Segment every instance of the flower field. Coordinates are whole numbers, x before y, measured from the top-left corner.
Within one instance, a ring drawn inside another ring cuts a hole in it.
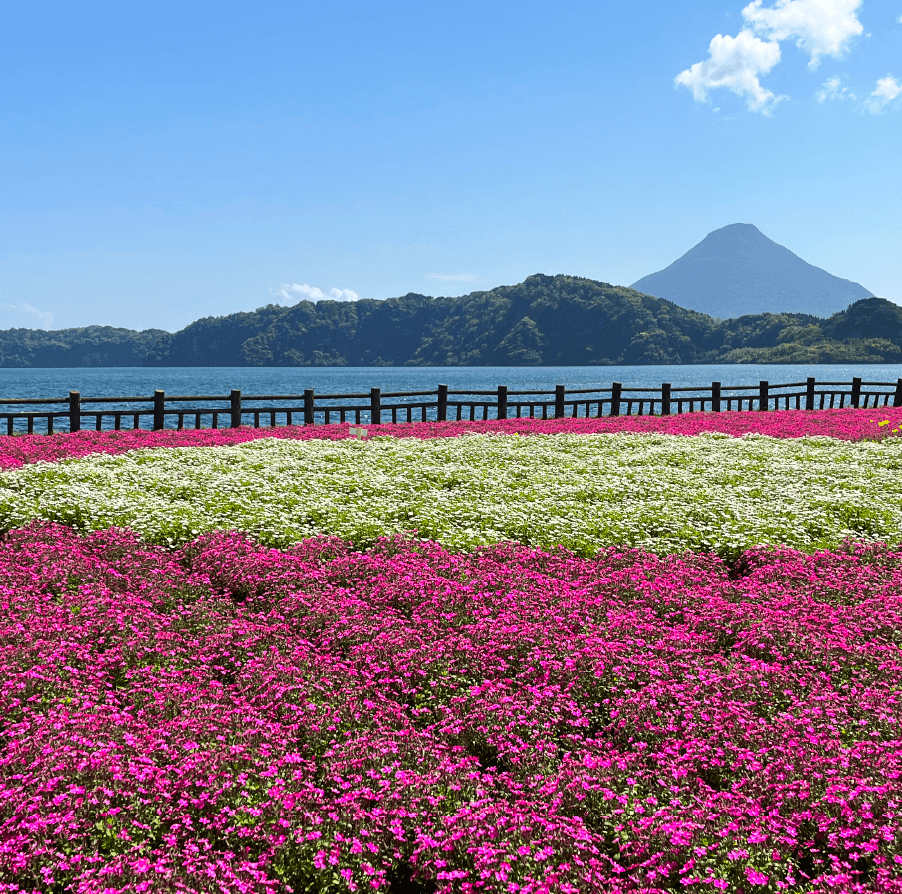
[[[459,436],[466,433],[527,434],[586,434],[624,432],[694,435],[706,432],[718,432],[735,436],[753,433],[782,438],[816,437],[821,436],[850,441],[881,438],[898,433],[902,420],[902,408],[856,409],[814,411],[694,413],[661,417],[645,416],[587,419],[533,420],[528,418],[490,421],[367,425],[369,435],[424,439]],[[342,440],[348,437],[348,424],[304,427],[174,430],[79,431],[73,434],[0,436],[0,469],[15,468],[27,463],[48,462],[100,453],[119,454],[133,450],[160,447],[229,446],[263,438],[295,440]]]
[[[436,545],[384,540],[362,553],[334,539],[309,540],[283,552],[261,548],[240,535],[210,534],[175,553],[143,545],[121,531],[79,537],[65,527],[39,526],[10,535],[2,547],[4,618],[2,663],[4,736],[0,873],[6,890],[300,890],[672,891],[696,883],[711,891],[900,890],[900,843],[902,556],[877,547],[808,556],[786,550],[749,552],[737,567],[708,556],[662,559],[637,551],[608,550],[593,560],[505,545],[459,555]]]
[[[476,434],[430,439],[378,437],[367,441],[261,438],[240,445],[140,450],[112,456],[100,454],[54,463],[34,463],[0,473],[0,525],[7,530],[40,519],[64,523],[86,532],[115,526],[132,528],[148,543],[177,546],[211,530],[241,530],[269,546],[286,547],[305,537],[330,533],[365,547],[381,537],[409,531],[459,550],[510,540],[545,549],[561,545],[585,557],[608,545],[638,546],[664,555],[698,548],[734,558],[745,549],[767,543],[807,550],[836,547],[847,537],[896,543],[902,538],[902,439],[854,442],[821,437],[784,439],[752,434],[737,438],[719,432],[688,436],[616,433],[515,436]]]
[[[581,420],[371,427],[369,441],[350,440],[345,425],[309,430],[90,433],[0,439],[0,700],[0,893],[185,892],[334,894],[351,891],[545,894],[595,892],[902,892],[902,440],[895,436],[902,413],[846,412],[709,414],[653,419]]]

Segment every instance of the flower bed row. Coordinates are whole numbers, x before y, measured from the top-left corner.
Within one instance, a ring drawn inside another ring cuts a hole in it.
[[[749,552],[732,566],[710,556],[662,559],[639,551],[608,550],[594,560],[503,545],[456,556],[437,544],[384,540],[363,554],[334,539],[307,540],[284,552],[261,548],[239,534],[209,534],[175,553],[143,545],[125,531],[106,531],[84,537],[52,524],[11,533],[0,543],[0,711],[0,889],[7,892],[280,891],[596,892],[673,892],[695,884],[712,891],[902,891],[902,686],[902,554],[878,546],[808,556],[787,550]]]
[[[514,434],[584,434],[625,432],[693,435],[705,432],[719,432],[738,437],[752,432],[772,437],[791,438],[824,436],[849,441],[877,439],[897,435],[902,424],[902,408],[807,411],[696,413],[662,417],[642,416],[547,420],[516,419],[497,421],[366,425],[369,436],[407,437],[421,439],[458,436],[472,432]],[[144,430],[63,433],[51,435],[0,436],[0,469],[14,468],[33,462],[50,462],[97,453],[117,454],[133,450],[160,447],[235,445],[262,438],[342,440],[349,437],[349,424],[316,426],[296,426],[268,429],[253,428],[148,431]]]
[[[808,551],[834,547],[847,537],[898,542],[902,535],[902,440],[852,443],[828,438],[776,439],[758,435],[701,434],[690,439],[671,435],[619,433],[590,436],[565,434],[524,437],[474,434],[453,438],[295,441],[268,437],[234,446],[140,450],[116,456],[95,455],[53,464],[32,464],[0,473],[0,525],[5,531],[41,518],[86,530],[128,526],[149,543],[177,546],[211,530],[242,530],[270,546],[283,547],[315,534],[334,534],[361,546],[406,530],[462,551],[507,540],[550,549],[560,544],[586,557],[609,545],[638,546],[664,555],[689,549],[715,551],[728,558],[758,544],[781,544]]]

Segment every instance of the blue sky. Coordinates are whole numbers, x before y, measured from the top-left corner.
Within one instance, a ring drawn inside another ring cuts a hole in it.
[[[414,2],[164,3],[7,4],[0,53],[0,327],[60,328],[96,324],[176,330],[194,319],[314,296],[385,298],[410,292],[451,296],[521,281],[531,273],[566,273],[626,285],[669,264],[712,230],[733,222],[751,223],[810,262],[902,304],[902,0],[689,0],[685,2]]]

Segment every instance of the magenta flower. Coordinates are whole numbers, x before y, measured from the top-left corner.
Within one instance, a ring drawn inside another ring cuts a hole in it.
[[[239,429],[90,431],[46,435],[0,436],[0,470],[38,461],[49,462],[96,453],[116,454],[137,449],[194,446],[232,445],[263,438],[343,440],[349,438],[361,439],[360,430],[369,438],[385,436],[422,439],[459,436],[474,432],[527,436],[537,434],[589,434],[603,432],[652,432],[690,436],[704,432],[720,432],[738,437],[751,432],[781,438],[824,436],[849,441],[895,437],[902,424],[902,408],[880,408],[880,420],[874,419],[874,409],[788,410],[765,413],[752,412],[694,413],[665,416],[628,416],[581,419],[533,420],[529,418],[487,421],[372,425],[364,429],[346,424],[253,429],[244,427]]]

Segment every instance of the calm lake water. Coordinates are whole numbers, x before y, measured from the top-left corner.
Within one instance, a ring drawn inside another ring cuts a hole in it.
[[[731,385],[754,385],[764,378],[772,383],[800,382],[813,375],[818,381],[850,382],[856,375],[867,381],[894,382],[902,375],[902,364],[888,365],[852,364],[733,365],[700,365],[585,367],[464,367],[266,368],[226,367],[18,369],[0,369],[0,402],[4,398],[46,397],[64,398],[73,389],[85,396],[151,395],[156,388],[173,395],[228,394],[231,389],[239,389],[246,394],[299,394],[309,387],[320,393],[362,393],[376,386],[387,392],[435,389],[440,382],[455,390],[488,390],[504,384],[511,390],[552,390],[561,383],[569,389],[607,387],[616,380],[626,387],[658,387],[665,381],[674,387],[703,386],[719,380],[726,390]]]
[[[434,390],[438,384],[447,384],[452,391],[488,390],[504,384],[512,391],[551,391],[560,383],[571,389],[610,388],[612,382],[621,382],[625,388],[658,388],[666,381],[674,388],[709,387],[712,381],[721,381],[725,396],[732,386],[755,385],[764,378],[772,384],[802,382],[810,375],[821,381],[849,383],[855,375],[867,382],[895,383],[902,375],[902,365],[815,365],[811,364],[753,365],[692,365],[593,367],[466,367],[264,368],[228,367],[13,369],[0,369],[0,412],[13,409],[2,405],[4,398],[66,398],[70,390],[78,390],[83,397],[151,396],[156,388],[164,390],[167,395],[227,395],[231,389],[240,389],[244,395],[300,394],[306,389],[313,389],[319,394],[364,393],[377,386],[385,392]],[[134,404],[105,405],[105,409],[138,409]],[[46,421],[36,422],[35,431],[46,431]],[[15,409],[40,410],[39,406],[20,406]],[[167,417],[167,427],[176,425],[175,419]],[[103,428],[112,427],[112,420],[104,419]],[[67,424],[62,420],[56,430],[66,430]],[[84,427],[93,427],[93,419],[84,421]],[[131,428],[131,420],[123,420],[123,427]],[[16,429],[21,431],[24,423],[17,421]],[[144,419],[141,427],[149,427],[149,420]],[[208,417],[202,424],[207,427],[212,420]],[[184,424],[193,428],[193,420]]]

